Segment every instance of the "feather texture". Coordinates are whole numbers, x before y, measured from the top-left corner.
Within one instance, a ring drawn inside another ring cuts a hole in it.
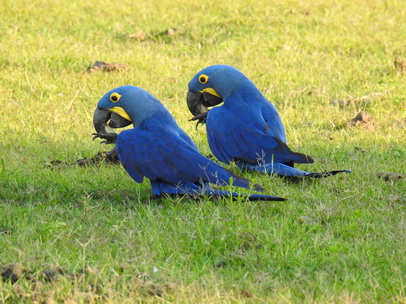
[[[242,195],[237,193],[214,189],[210,185],[222,186],[231,185],[249,189],[250,181],[231,172],[201,154],[192,140],[177,124],[170,113],[163,104],[147,92],[139,88],[131,86],[123,86],[110,91],[98,102],[98,109],[121,108],[131,119],[135,128],[122,131],[118,136],[115,147],[121,163],[128,173],[136,182],[141,183],[145,177],[151,181],[151,185],[154,195],[168,194],[191,195],[226,196],[238,197]],[[285,200],[281,198],[264,195],[244,195],[256,200]],[[111,95],[120,96],[119,101],[111,101]],[[256,185],[252,185],[254,190],[261,191],[264,190]]]
[[[216,96],[220,96],[223,102],[220,106],[212,108],[207,114],[206,121],[206,127],[208,140],[211,150],[216,158],[225,163],[236,161],[241,168],[271,174],[277,174],[283,176],[293,176],[324,177],[342,172],[351,172],[347,170],[341,170],[317,173],[308,172],[293,168],[293,163],[313,163],[314,161],[311,157],[304,154],[292,151],[287,145],[284,126],[276,108],[265,98],[252,81],[235,68],[225,65],[214,65],[206,68],[196,74],[189,83],[188,97],[203,91],[208,92],[215,92]],[[201,101],[197,98],[193,104],[191,99],[187,101],[194,109],[199,108],[197,104]],[[201,83],[201,75],[204,75],[205,82]]]

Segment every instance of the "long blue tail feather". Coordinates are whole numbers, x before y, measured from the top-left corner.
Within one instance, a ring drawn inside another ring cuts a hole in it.
[[[333,175],[343,172],[350,173],[352,172],[348,170],[338,170],[323,172],[311,172],[305,171],[289,166],[279,163],[252,164],[245,163],[246,162],[236,162],[240,169],[243,169],[255,171],[268,174],[273,174],[281,176],[294,177],[303,177],[324,178]]]
[[[246,197],[251,201],[285,201],[286,199],[279,197],[271,196],[260,194],[249,194],[251,195],[246,194],[242,194],[235,192],[231,192],[223,190],[213,189],[204,189],[204,195],[210,196],[221,197],[231,197],[235,198],[240,197]]]
[[[211,197],[234,197],[232,198],[245,197],[251,201],[285,201],[286,199],[279,197],[272,196],[260,194],[241,194],[236,192],[232,192],[224,190],[212,189],[208,183],[202,186],[194,184],[182,185],[177,185],[177,186],[161,181],[151,181],[151,184],[154,196],[160,196],[164,194],[173,195],[181,195],[200,196],[205,195]]]

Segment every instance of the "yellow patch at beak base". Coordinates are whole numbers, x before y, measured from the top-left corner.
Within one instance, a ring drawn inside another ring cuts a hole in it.
[[[206,92],[211,94],[217,97],[221,98],[221,96],[212,88],[206,88],[200,91],[201,93]]]
[[[112,107],[114,108],[110,108],[109,110],[115,113],[128,120],[128,121],[132,121],[132,120],[125,110],[123,108],[119,107]]]

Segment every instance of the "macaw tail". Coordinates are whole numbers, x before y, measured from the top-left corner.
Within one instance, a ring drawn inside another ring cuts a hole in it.
[[[202,186],[194,184],[181,185],[177,185],[169,184],[163,181],[156,180],[151,182],[152,189],[155,197],[158,197],[164,194],[171,195],[188,195],[194,197],[198,196],[205,195],[209,197],[230,197],[234,198],[241,197],[246,197],[250,201],[285,201],[286,199],[279,197],[265,195],[259,194],[241,194],[236,192],[232,192],[223,190],[214,189],[207,183]]]
[[[242,169],[250,170],[268,174],[275,174],[280,176],[295,177],[303,177],[324,178],[330,176],[335,175],[342,172],[351,173],[351,171],[347,170],[338,170],[323,172],[311,172],[305,171],[279,163],[252,164],[250,164],[243,162],[238,162],[237,165]]]
[[[324,178],[330,176],[335,175],[339,173],[345,172],[346,173],[351,173],[351,171],[349,170],[333,170],[335,171],[319,172],[311,172],[307,175],[304,175],[308,177],[319,178]]]
[[[245,197],[250,201],[284,201],[287,199],[279,197],[278,197],[259,194],[252,194],[250,195],[246,194],[242,194],[235,192],[231,192],[223,190],[213,189],[202,189],[205,196],[206,195],[212,197],[233,197],[231,198]]]

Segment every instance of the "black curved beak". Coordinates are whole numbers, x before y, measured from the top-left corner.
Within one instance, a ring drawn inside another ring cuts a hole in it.
[[[97,133],[112,133],[112,130],[105,129],[107,128],[105,127],[116,128],[122,128],[127,126],[131,124],[132,122],[126,119],[121,116],[106,109],[104,109],[96,108],[96,109],[93,116],[93,124],[95,129]]]
[[[199,114],[206,113],[210,110],[207,108],[215,106],[223,102],[223,99],[219,97],[213,95],[207,92],[193,92],[189,90],[186,97],[188,107],[191,113],[195,116]]]
[[[109,124],[108,122],[109,127],[114,128],[123,128],[133,123],[130,121],[115,113],[112,113],[111,116]]]

